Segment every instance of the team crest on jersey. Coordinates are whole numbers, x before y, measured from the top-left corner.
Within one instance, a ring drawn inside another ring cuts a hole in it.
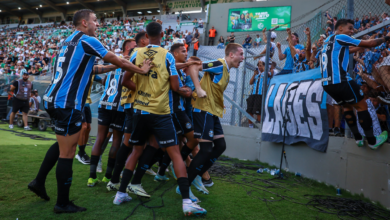
[[[82,122],[77,122],[74,124],[78,127],[81,126]]]
[[[152,50],[148,50],[145,52],[143,53],[148,56],[150,58],[154,56],[157,52],[157,51]]]
[[[364,94],[362,90],[360,90],[360,95],[363,96],[364,96]]]
[[[210,130],[209,133],[209,137],[213,137],[214,135],[214,134],[213,130]]]
[[[188,121],[186,124],[186,128],[189,129],[191,128],[191,125]]]
[[[213,67],[213,63],[208,63],[208,67]]]

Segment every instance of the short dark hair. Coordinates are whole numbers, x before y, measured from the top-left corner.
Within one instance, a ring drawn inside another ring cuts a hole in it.
[[[354,25],[354,21],[351,19],[342,19],[338,20],[336,24],[335,29],[336,31],[338,28],[338,27],[347,25],[348,23]]]
[[[240,44],[235,43],[231,43],[227,45],[225,49],[225,56],[229,56],[229,55],[231,52],[234,53],[236,52],[238,48],[242,48],[244,47]]]
[[[81,20],[86,19],[84,20],[88,20],[90,15],[90,14],[95,13],[95,12],[89,9],[80,9],[82,10],[78,10],[74,15],[73,20],[74,25],[77,26],[81,24]]]
[[[176,43],[172,45],[171,48],[170,52],[173,54],[174,52],[175,51],[181,47],[186,45],[183,44],[181,43]]]
[[[146,27],[146,31],[148,35],[148,36],[153,37],[158,37],[162,31],[162,27],[159,23],[155,22],[150,22]]]
[[[126,39],[123,44],[122,47],[122,52],[126,51],[125,50],[126,44],[129,42],[136,41],[132,38],[130,39]]]
[[[144,31],[140,32],[135,36],[135,38],[136,44],[138,45],[141,39],[145,37],[146,32]]]
[[[192,56],[188,59],[192,59],[196,61],[201,61],[201,59],[195,56]]]

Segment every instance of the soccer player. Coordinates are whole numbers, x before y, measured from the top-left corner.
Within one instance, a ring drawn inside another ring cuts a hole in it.
[[[207,96],[203,98],[199,97],[195,91],[193,94],[193,98],[192,102],[193,108],[194,138],[199,138],[200,151],[193,159],[188,169],[188,181],[191,183],[196,177],[198,175],[202,176],[213,164],[217,159],[226,150],[226,144],[222,128],[219,117],[222,117],[224,106],[223,94],[229,82],[230,76],[229,72],[230,68],[238,68],[240,64],[244,59],[243,47],[239,44],[233,43],[229,43],[225,49],[225,58],[205,62],[200,66],[192,66],[188,69],[191,71],[190,75],[195,76],[193,79],[198,77],[198,71],[206,71],[200,82],[201,88],[206,91]],[[183,158],[187,157],[192,150],[183,148],[181,153]],[[211,182],[211,177],[210,180],[205,181]]]
[[[133,74],[128,72],[124,72],[121,84],[122,84],[122,91],[121,104],[124,108],[126,116],[126,120],[124,132],[124,136],[123,141],[118,151],[117,155],[116,162],[111,180],[107,185],[108,191],[119,190],[120,182],[120,175],[124,167],[129,154],[131,153],[133,147],[132,143],[129,142],[133,128],[132,124],[133,122],[133,104],[135,95],[134,91],[136,86],[132,80],[134,80]],[[135,40],[137,47],[133,48],[125,48],[129,50],[123,53],[132,55],[136,51],[142,48],[147,46],[149,43],[149,39],[145,37],[146,32],[141,32],[136,35]]]
[[[386,36],[382,38],[369,40],[358,40],[350,37],[354,32],[354,21],[350,19],[340,19],[336,24],[336,33],[330,36],[325,40],[322,52],[321,64],[320,66],[323,77],[323,89],[336,101],[338,105],[342,105],[344,109],[344,115],[347,123],[353,133],[358,146],[363,146],[364,142],[364,138],[360,134],[358,130],[357,120],[353,110],[356,109],[360,124],[363,129],[370,148],[376,149],[387,140],[388,135],[386,130],[380,136],[374,136],[372,125],[372,120],[368,111],[367,103],[364,100],[363,92],[360,89],[359,85],[354,81],[353,81],[348,72],[349,54],[361,49],[362,47],[369,48],[381,45],[382,43],[390,41],[390,33]]]
[[[102,83],[102,78],[95,74],[93,74],[92,77],[90,84],[87,100],[82,112],[83,114],[82,127],[80,132],[80,136],[78,142],[78,146],[79,150],[78,153],[75,158],[81,163],[86,165],[90,164],[90,159],[88,155],[89,154],[86,154],[85,150],[88,140],[91,129],[92,115],[90,105],[92,102],[91,96],[90,96],[92,88],[93,82],[94,81],[101,83]],[[97,70],[99,70],[96,68],[105,68],[105,71],[111,71],[108,67],[100,66],[98,66],[93,67]],[[111,65],[114,67],[110,67],[114,69],[117,67],[113,65]]]
[[[153,134],[156,138],[160,146],[167,152],[173,162],[178,184],[182,193],[183,203],[183,211],[185,215],[202,215],[208,212],[191,201],[189,195],[189,183],[187,178],[185,166],[180,154],[176,132],[172,119],[173,109],[171,105],[171,91],[179,91],[179,86],[178,75],[176,70],[174,57],[166,50],[160,47],[161,41],[163,34],[161,25],[156,22],[150,22],[146,28],[147,33],[146,36],[149,40],[150,44],[146,47],[140,49],[132,55],[131,60],[136,65],[140,64],[146,59],[152,60],[154,66],[149,72],[147,76],[135,74],[137,88],[135,94],[133,121],[133,132],[130,141],[134,144],[133,151],[126,163],[119,190],[116,195],[113,203],[118,205],[131,200],[126,191],[127,186],[131,179],[137,162],[142,153],[147,154],[152,157],[157,150],[144,150],[144,145],[149,135]],[[139,165],[142,164],[140,160]]]
[[[118,69],[109,73],[108,73],[105,79],[105,89],[99,102],[98,113],[98,133],[91,155],[90,176],[86,185],[92,187],[99,183],[96,174],[96,170],[100,157],[102,153],[101,149],[109,131],[109,128],[113,129],[113,140],[109,155],[105,177],[103,178],[102,182],[108,183],[112,176],[112,172],[114,168],[116,155],[121,143],[124,130],[124,124],[126,116],[124,109],[121,105],[121,97],[122,87],[121,83],[124,71]]]
[[[186,75],[182,70],[177,68],[178,72],[179,80],[179,84],[180,88],[178,92],[172,92],[173,104],[172,102],[174,112],[172,116],[176,131],[179,136],[179,141],[185,145],[180,148],[182,149],[183,147],[193,149],[198,145],[198,140],[194,138],[194,131],[192,123],[185,111],[185,98],[191,97],[192,93],[192,89],[186,86],[185,87]],[[184,44],[178,43],[171,46],[171,52],[175,59],[175,62],[182,63],[186,63],[187,52]],[[158,165],[160,165],[158,174],[154,178],[155,181],[163,181],[168,179],[165,175],[166,169],[171,161],[169,155],[165,154],[162,163]],[[206,194],[210,192],[203,186],[200,176],[192,184],[200,191]],[[184,136],[187,140],[187,144],[183,142]],[[187,62],[190,64],[198,62]],[[188,158],[182,158],[184,160]]]
[[[96,30],[99,26],[95,13],[91,10],[87,9],[83,9],[76,12],[74,15],[73,21],[76,27],[76,31],[60,44],[61,49],[56,61],[55,69],[51,84],[47,89],[44,96],[44,107],[54,121],[57,142],[51,146],[47,153],[36,178],[27,187],[42,198],[49,200],[45,188],[45,180],[47,175],[57,161],[56,174],[58,191],[56,204],[54,208],[54,212],[59,213],[71,213],[84,211],[87,209],[77,206],[69,200],[69,192],[72,181],[72,166],[76,148],[80,133],[82,120],[82,110],[85,104],[88,92],[88,85],[91,81],[92,69],[95,62],[95,58],[98,57],[123,69],[130,71],[134,71],[141,74],[145,74],[149,72],[151,66],[149,61],[144,61],[141,68],[138,67],[126,60],[118,58],[115,54],[106,50],[102,43],[96,39],[95,34]]]

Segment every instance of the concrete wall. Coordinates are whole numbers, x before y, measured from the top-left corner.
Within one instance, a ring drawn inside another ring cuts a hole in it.
[[[217,4],[212,4],[210,10],[210,18],[208,28],[214,26],[218,33],[216,39],[218,39],[221,34],[224,38],[231,34],[227,32],[228,13],[229,9],[236,8],[266,7],[281,6],[292,6],[291,20],[301,16],[304,14],[308,13],[305,18],[300,19],[296,22],[291,24],[292,26],[303,23],[311,19],[321,10],[325,10],[333,5],[339,1],[334,1],[323,6],[322,8],[317,8],[328,1],[316,0],[272,0],[270,1],[246,2],[233,3]],[[240,35],[253,34],[256,32],[238,32],[234,34],[237,36]]]
[[[303,176],[345,189],[353,193],[362,194],[372,200],[379,202],[385,206],[390,208],[390,144],[386,143],[376,151],[371,150],[366,146],[361,148],[357,147],[354,140],[340,137],[330,137],[327,152],[323,153],[313,150],[304,143],[295,144],[285,148],[290,172],[300,172]],[[282,144],[278,144],[269,142],[262,142],[260,138],[261,134],[258,129],[254,129],[230,126],[223,126],[224,131],[227,144],[227,149],[224,154],[230,157],[252,160],[258,159],[262,162],[279,167],[281,154]]]

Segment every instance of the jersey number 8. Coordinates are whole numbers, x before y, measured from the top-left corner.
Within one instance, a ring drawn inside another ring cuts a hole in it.
[[[110,81],[110,85],[108,86],[110,86],[107,90],[107,95],[110,96],[114,95],[116,93],[117,89],[117,81],[115,78]]]

